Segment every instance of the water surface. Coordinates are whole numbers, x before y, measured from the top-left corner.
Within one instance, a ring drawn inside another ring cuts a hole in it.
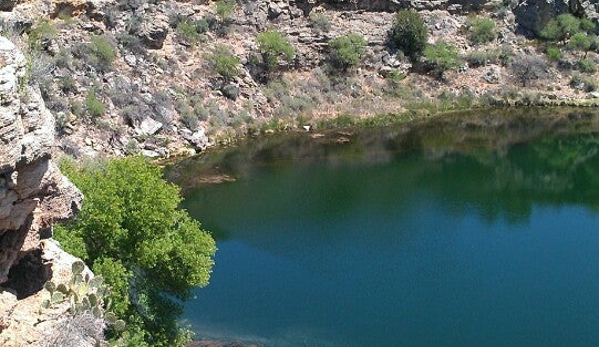
[[[185,317],[199,337],[255,343],[272,347],[467,346],[595,346],[599,344],[599,161],[596,115],[577,113],[561,115],[545,114],[494,115],[429,121],[425,123],[352,132],[330,133],[325,136],[296,135],[259,141],[185,162],[169,172],[170,178],[187,186],[185,207],[215,235],[219,249],[210,286],[196,291],[197,298],[186,305]],[[214,185],[198,185],[198,176],[223,176],[236,181]]]

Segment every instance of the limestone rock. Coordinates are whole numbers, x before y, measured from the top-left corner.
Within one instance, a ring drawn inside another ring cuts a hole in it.
[[[162,127],[161,123],[149,117],[145,117],[140,123],[138,127],[134,130],[140,135],[153,135],[157,133]]]
[[[140,33],[139,31],[138,35],[146,46],[151,49],[161,49],[163,45],[169,31],[169,23],[168,18],[166,15],[158,13],[159,14],[153,14],[146,16],[141,26]]]

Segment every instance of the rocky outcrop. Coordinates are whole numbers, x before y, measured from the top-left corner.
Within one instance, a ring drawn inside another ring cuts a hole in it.
[[[52,274],[51,259],[44,253],[41,240],[50,236],[52,223],[69,217],[80,208],[82,195],[61,173],[52,161],[52,149],[54,142],[54,118],[45,107],[40,95],[23,81],[25,70],[25,58],[7,38],[0,37],[0,126],[0,315],[0,345],[5,346],[18,345],[15,341],[7,340],[5,331],[14,321],[11,315],[15,312],[18,301],[40,291],[42,285]],[[30,345],[24,341],[20,345]]]
[[[577,16],[585,16],[592,19],[599,20],[599,0],[523,0],[515,7],[513,11],[521,31],[530,35],[538,35],[548,22],[560,14],[571,13]]]

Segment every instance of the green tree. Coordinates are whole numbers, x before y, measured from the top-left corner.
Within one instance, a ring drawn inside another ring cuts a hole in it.
[[[428,30],[424,21],[420,14],[418,12],[411,10],[402,10],[397,13],[390,32],[390,38],[397,48],[403,51],[404,54],[413,60],[417,60],[422,54],[426,46],[428,35]]]
[[[357,66],[362,60],[365,53],[365,47],[367,46],[367,42],[362,35],[353,33],[345,35],[332,39],[329,43],[329,60],[333,66],[343,71],[346,71],[350,68]]]
[[[258,44],[265,70],[269,74],[276,70],[281,62],[291,63],[293,61],[295,54],[295,50],[291,44],[276,30],[269,30],[258,34],[257,39]]]
[[[84,260],[106,279],[113,289],[110,299],[113,309],[127,322],[127,332],[120,337],[124,345],[135,346],[154,346],[162,347],[183,346],[189,341],[190,333],[178,325],[177,320],[183,310],[177,300],[190,299],[192,287],[207,285],[213,264],[215,243],[210,234],[202,229],[200,224],[178,207],[181,200],[178,188],[162,179],[160,170],[138,157],[129,157],[124,159],[115,159],[96,166],[78,167],[68,162],[63,165],[63,172],[84,192],[85,202],[77,218],[65,225],[64,231],[55,235],[68,252],[69,245],[85,244]]]

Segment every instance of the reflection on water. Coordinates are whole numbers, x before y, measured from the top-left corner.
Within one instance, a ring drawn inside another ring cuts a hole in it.
[[[305,133],[270,138],[184,162],[169,171],[169,178],[186,185],[186,208],[217,236],[219,250],[210,287],[197,291],[198,299],[186,305],[186,317],[200,336],[260,343],[265,346],[588,346],[599,345],[599,217],[595,212],[599,199],[599,176],[597,115],[585,113],[549,113],[442,117],[429,122],[315,137]],[[237,178],[237,182],[193,188],[200,175],[225,175]],[[350,143],[339,144],[338,137],[350,138]]]

